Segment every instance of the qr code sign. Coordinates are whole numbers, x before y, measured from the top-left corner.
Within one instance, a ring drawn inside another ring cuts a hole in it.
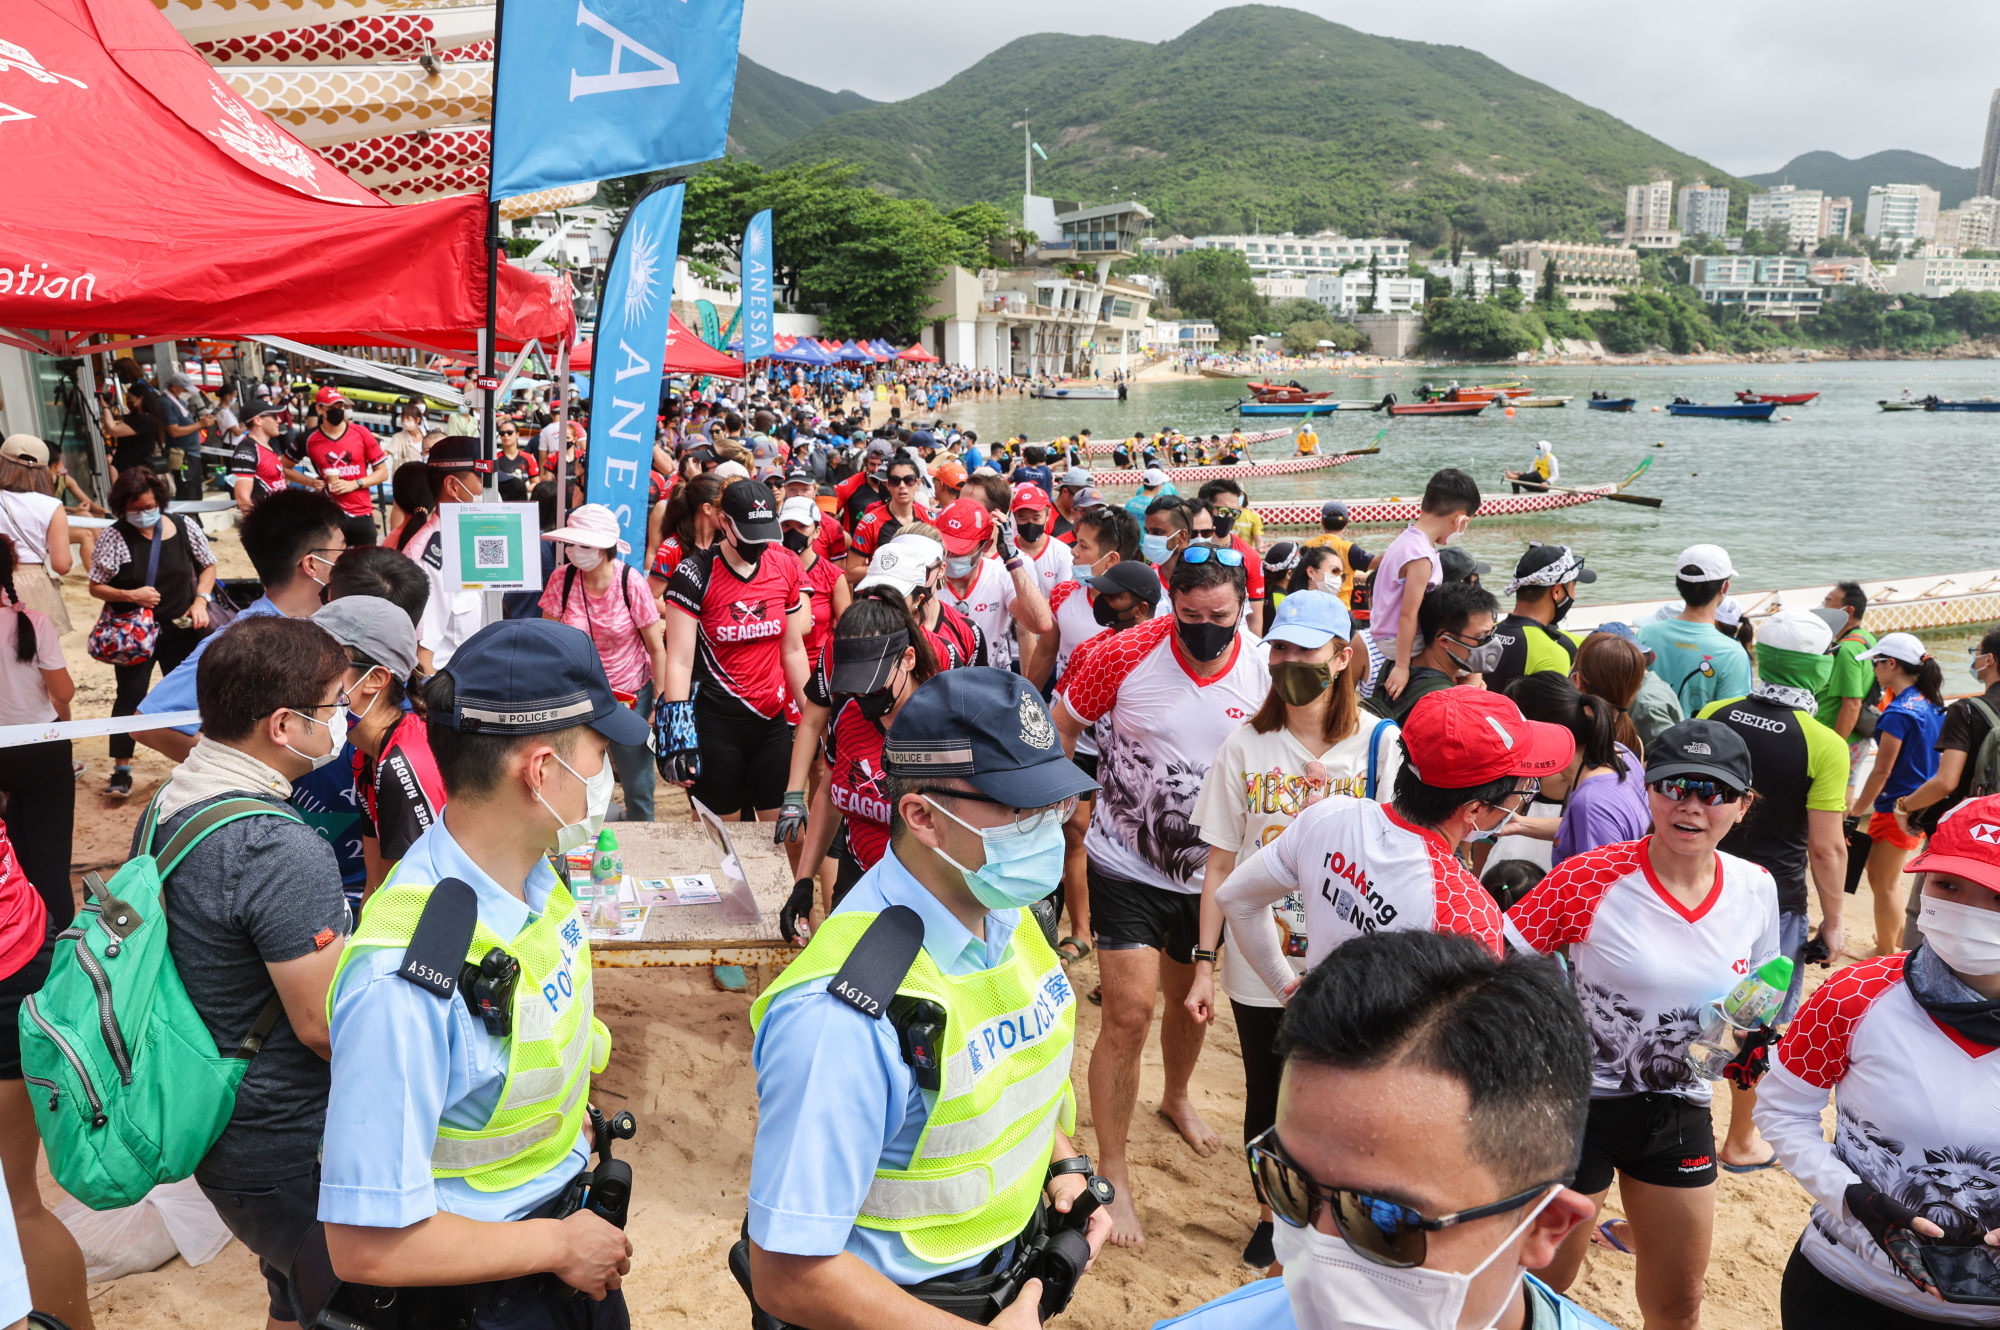
[[[508,539],[503,536],[474,536],[474,567],[480,569],[505,569],[508,565]]]

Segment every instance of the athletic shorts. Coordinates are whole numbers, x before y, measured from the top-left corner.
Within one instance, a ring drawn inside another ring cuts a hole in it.
[[[1901,830],[1891,812],[1876,811],[1871,814],[1867,828],[1868,835],[1876,842],[1885,842],[1906,851],[1912,851],[1918,848],[1922,838],[1920,834],[1912,832],[1907,834]]]
[[[1169,959],[1190,965],[1199,940],[1200,894],[1171,891],[1105,874],[1092,862],[1087,861],[1086,877],[1094,945],[1100,950],[1111,951],[1150,948],[1163,952]]]
[[[1650,1092],[1612,1098],[1594,1098],[1590,1101],[1584,1143],[1573,1189],[1590,1196],[1604,1192],[1619,1172],[1639,1182],[1670,1188],[1697,1188],[1715,1183],[1717,1175],[1711,1108],[1674,1094]]]
[[[698,697],[695,709],[700,768],[691,794],[722,818],[741,812],[747,820],[757,811],[777,810],[782,804],[788,780],[792,746],[792,727],[782,714],[771,718],[760,717],[732,700],[708,704]]]
[[[25,999],[39,991],[47,979],[54,950],[53,934],[60,929],[53,929],[41,948],[20,970],[0,981],[0,1080],[17,1080],[23,1077],[18,1021],[19,1011]]]
[[[316,1220],[319,1189],[316,1168],[291,1179],[260,1183],[232,1183],[196,1181],[232,1234],[258,1258],[260,1270],[266,1279],[269,1317],[280,1322],[297,1321],[287,1285],[296,1250]]]

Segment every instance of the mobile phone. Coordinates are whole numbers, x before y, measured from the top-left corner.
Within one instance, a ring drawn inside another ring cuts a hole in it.
[[[1994,1249],[1983,1244],[1967,1245],[1924,1244],[1919,1249],[1925,1268],[1945,1301],[1959,1304],[2000,1306],[2000,1265]]]

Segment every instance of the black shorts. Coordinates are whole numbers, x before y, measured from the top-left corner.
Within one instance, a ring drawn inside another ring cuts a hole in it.
[[[1711,1108],[1673,1094],[1652,1092],[1613,1098],[1593,1098],[1590,1103],[1583,1148],[1573,1188],[1589,1196],[1607,1190],[1617,1173],[1659,1187],[1690,1189],[1713,1184],[1717,1178]]]
[[[39,991],[47,979],[54,950],[53,934],[61,929],[52,927],[40,950],[19,970],[0,981],[0,1080],[20,1080],[23,1076],[18,1019],[20,1009],[25,999]]]
[[[1113,951],[1146,948],[1160,950],[1168,959],[1190,965],[1199,940],[1200,894],[1173,891],[1105,874],[1092,862],[1087,862],[1086,880],[1089,896],[1093,942],[1099,950]]]
[[[1945,1322],[1918,1317],[1848,1289],[1819,1270],[1796,1244],[1783,1271],[1780,1300],[1781,1323],[1785,1330],[1933,1330]]]
[[[1079,767],[1091,780],[1095,781],[1098,777],[1100,754],[1094,753],[1077,753],[1073,759],[1075,765]],[[1083,797],[1087,798],[1094,797],[1095,791]]]
[[[319,1188],[316,1169],[285,1180],[257,1183],[197,1182],[231,1233],[257,1257],[267,1285],[269,1315],[280,1322],[296,1322],[287,1282],[298,1246],[316,1221]]]
[[[782,713],[769,719],[753,713],[732,698],[710,702],[698,694],[695,711],[701,770],[690,793],[720,817],[741,813],[747,819],[759,811],[777,810],[782,804],[789,776],[793,729]]]

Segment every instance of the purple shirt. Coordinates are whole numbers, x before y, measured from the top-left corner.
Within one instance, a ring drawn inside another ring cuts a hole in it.
[[[1555,836],[1551,867],[1559,865],[1566,858],[1608,844],[1640,840],[1651,828],[1651,814],[1646,792],[1643,764],[1622,744],[1616,745],[1619,760],[1628,774],[1622,782],[1610,771],[1584,779],[1570,792]]]
[[[1425,533],[1412,522],[1394,539],[1384,554],[1374,583],[1371,604],[1370,634],[1393,666],[1404,591],[1403,570],[1413,562],[1427,560],[1430,565],[1425,590],[1438,585],[1442,582],[1442,566],[1438,550]]]

